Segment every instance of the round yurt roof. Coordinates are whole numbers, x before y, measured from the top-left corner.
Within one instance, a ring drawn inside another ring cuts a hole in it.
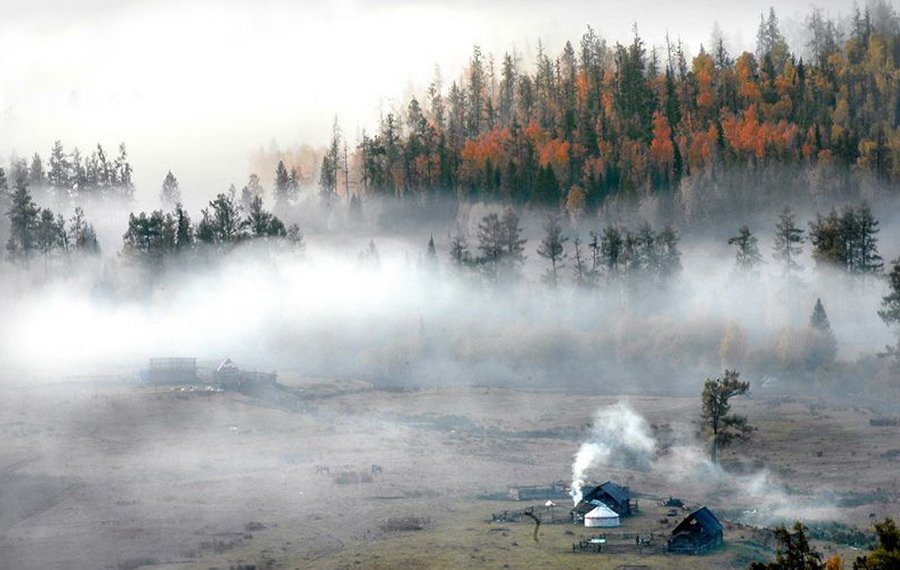
[[[584,519],[611,519],[613,518],[618,519],[619,515],[614,511],[608,507],[604,505],[599,505],[585,515]]]

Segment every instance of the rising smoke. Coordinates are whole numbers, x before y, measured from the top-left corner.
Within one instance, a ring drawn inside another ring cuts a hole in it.
[[[583,498],[582,490],[589,470],[599,467],[648,468],[654,459],[657,443],[651,434],[649,426],[645,419],[631,408],[627,403],[620,402],[615,405],[599,409],[595,414],[588,440],[581,444],[576,454],[572,467],[572,481],[570,493],[576,506]]]

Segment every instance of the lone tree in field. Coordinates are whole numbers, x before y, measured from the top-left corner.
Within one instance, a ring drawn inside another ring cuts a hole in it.
[[[702,412],[701,416],[704,428],[712,434],[711,451],[711,461],[716,464],[718,447],[727,445],[736,437],[749,433],[752,429],[747,423],[746,417],[730,414],[731,405],[729,401],[732,397],[746,394],[749,390],[749,383],[738,380],[739,372],[732,370],[726,370],[723,378],[711,379],[706,380],[702,396]]]

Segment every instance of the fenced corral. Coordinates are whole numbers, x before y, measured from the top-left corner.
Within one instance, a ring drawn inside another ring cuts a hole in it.
[[[666,537],[655,533],[637,533],[619,532],[617,533],[606,533],[582,539],[572,545],[572,551],[578,553],[596,553],[600,552],[608,554],[660,554],[666,551]]]
[[[231,359],[227,359],[220,364],[213,374],[213,378],[217,386],[223,390],[238,391],[246,393],[259,393],[275,386],[277,375],[273,372],[262,372],[254,370],[246,370],[239,368]]]
[[[569,492],[569,488],[563,481],[558,481],[548,485],[522,486],[513,486],[509,488],[508,493],[510,500],[517,501],[533,501],[556,500],[566,501],[571,499]]]
[[[498,513],[492,513],[491,523],[508,523],[533,522],[532,514],[540,519],[542,524],[571,524],[572,520],[568,509],[557,506],[540,505],[520,509],[508,510]]]
[[[159,357],[150,359],[148,373],[148,382],[155,384],[192,384],[198,382],[198,375],[197,358],[193,357]]]

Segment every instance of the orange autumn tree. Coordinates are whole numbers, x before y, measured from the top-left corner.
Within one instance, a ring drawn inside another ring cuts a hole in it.
[[[670,184],[673,180],[674,170],[675,149],[672,137],[672,130],[665,115],[657,111],[653,114],[652,123],[653,127],[650,148],[650,153],[652,168],[652,176],[655,186],[662,186]]]

